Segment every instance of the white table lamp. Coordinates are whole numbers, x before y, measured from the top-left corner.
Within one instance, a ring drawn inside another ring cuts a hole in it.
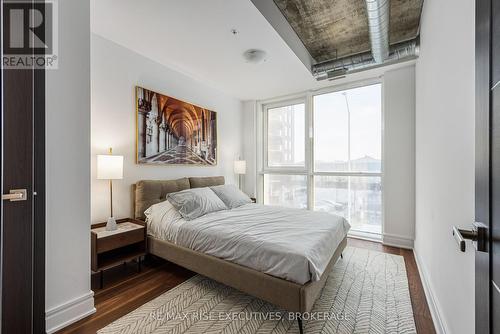
[[[110,147],[109,151],[109,155],[97,155],[97,179],[102,179],[109,180],[110,194],[110,212],[111,214],[107,221],[106,230],[116,230],[117,227],[115,218],[113,216],[113,205],[112,184],[112,180],[119,179],[123,179],[123,156],[112,155],[112,150]]]
[[[234,163],[234,173],[238,175],[238,185],[241,191],[241,175],[247,174],[246,173],[246,161],[244,160],[235,160]]]

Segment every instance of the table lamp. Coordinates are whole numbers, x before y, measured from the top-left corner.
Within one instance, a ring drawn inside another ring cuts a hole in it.
[[[234,173],[238,175],[238,185],[240,190],[242,190],[241,187],[241,175],[247,174],[246,173],[246,161],[244,160],[235,160],[234,163]]]
[[[97,179],[102,179],[109,180],[110,196],[110,216],[107,221],[106,228],[109,231],[116,230],[117,227],[115,218],[113,216],[113,197],[112,180],[119,179],[123,179],[123,156],[116,155],[112,155],[112,148],[109,148],[109,155],[97,155]]]

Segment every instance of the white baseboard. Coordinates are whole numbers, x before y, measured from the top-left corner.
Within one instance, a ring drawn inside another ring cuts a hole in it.
[[[94,313],[96,310],[94,306],[94,295],[93,291],[89,291],[89,292],[81,296],[50,309],[46,311],[46,332],[50,334],[55,332],[69,325]]]
[[[382,238],[380,234],[364,232],[361,231],[351,230],[348,233],[348,237],[358,239],[371,241],[380,243],[382,240]]]
[[[394,234],[383,233],[382,238],[382,243],[385,245],[391,246],[408,249],[413,249],[414,247],[414,239],[409,237],[400,235]]]
[[[418,270],[422,283],[430,311],[433,321],[435,329],[437,334],[445,334],[450,333],[446,324],[443,320],[441,313],[440,308],[434,293],[431,285],[428,279],[428,275],[426,270],[416,250],[414,248],[414,255]]]

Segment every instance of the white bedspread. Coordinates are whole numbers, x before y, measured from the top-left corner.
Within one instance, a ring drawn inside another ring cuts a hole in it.
[[[278,277],[301,284],[311,281],[319,280],[334,252],[349,230],[350,226],[344,218],[328,213],[253,204],[249,204],[230,210],[219,211],[188,221],[171,211],[171,206],[165,203],[163,212],[169,209],[169,213],[155,213],[148,216],[148,232],[155,237],[169,241],[181,246],[239,264]]]

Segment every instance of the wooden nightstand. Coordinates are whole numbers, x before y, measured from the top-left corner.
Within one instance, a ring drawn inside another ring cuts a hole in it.
[[[147,247],[146,226],[145,222],[136,219],[126,218],[117,220],[117,230],[113,231],[106,231],[106,223],[93,224],[91,227],[91,270],[96,273],[100,272],[100,288],[103,288],[103,271],[107,269],[131,260],[137,259],[139,272],[141,268],[141,257],[145,255]]]

